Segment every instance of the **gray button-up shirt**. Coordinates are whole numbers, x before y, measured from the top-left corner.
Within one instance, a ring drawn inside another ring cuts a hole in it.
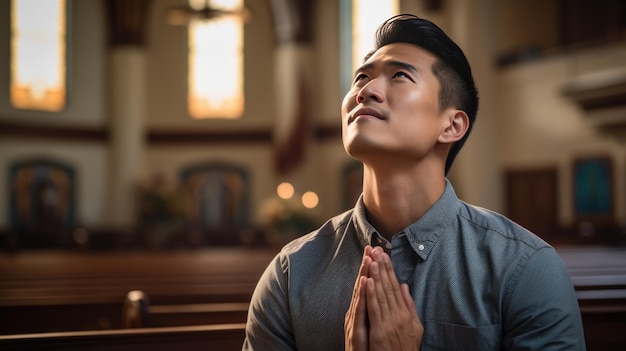
[[[251,301],[243,350],[318,350],[327,351],[344,349],[344,317],[349,305],[365,245],[381,245],[389,251],[399,282],[409,284],[424,331],[421,350],[585,350],[582,322],[573,287],[563,263],[553,248],[536,236],[499,214],[466,204],[458,199],[450,183],[446,182],[444,194],[423,217],[393,237],[390,243],[383,239],[366,219],[364,206],[360,198],[354,209],[331,219],[317,230],[286,245],[269,266],[259,281]]]

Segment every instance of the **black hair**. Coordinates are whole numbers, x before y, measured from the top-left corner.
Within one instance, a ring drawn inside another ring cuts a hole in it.
[[[432,68],[433,73],[440,81],[439,105],[441,110],[452,106],[464,111],[469,116],[469,128],[463,137],[452,145],[446,160],[445,174],[447,174],[454,160],[470,134],[475,121],[478,108],[478,92],[472,75],[470,66],[462,50],[443,30],[430,21],[411,14],[400,14],[392,17],[379,26],[375,35],[375,49],[364,59],[366,60],[377,50],[386,45],[396,43],[409,43],[420,47],[436,55],[438,59]]]

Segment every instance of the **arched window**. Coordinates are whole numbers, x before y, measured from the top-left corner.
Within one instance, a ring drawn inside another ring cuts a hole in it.
[[[243,79],[243,27],[244,19],[240,16],[225,15],[207,19],[194,19],[189,23],[188,32],[188,46],[189,50],[188,61],[189,68],[188,77],[188,112],[194,118],[227,118],[232,119],[241,117],[244,109]],[[212,8],[228,11],[237,11],[243,9],[243,0],[189,0],[189,4],[196,9],[201,9],[208,4]]]
[[[66,97],[66,0],[11,0],[11,64],[10,97],[11,105],[17,109],[37,110],[57,112],[65,107]]]

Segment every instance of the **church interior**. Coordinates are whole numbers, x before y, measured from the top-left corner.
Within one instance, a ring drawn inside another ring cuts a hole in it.
[[[240,350],[248,300],[261,273],[283,244],[318,227],[329,218],[353,207],[361,191],[362,165],[347,155],[342,145],[340,106],[356,65],[371,46],[371,29],[393,14],[412,13],[435,22],[463,49],[470,63],[481,98],[476,127],[447,176],[461,200],[505,214],[554,246],[565,262],[579,297],[588,350],[624,350],[626,344],[626,275],[626,0],[543,0],[509,1],[491,0],[79,0],[0,0],[0,263],[0,350],[102,350],[199,348]]]

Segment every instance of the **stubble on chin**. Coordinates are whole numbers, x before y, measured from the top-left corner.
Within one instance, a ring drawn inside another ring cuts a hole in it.
[[[353,132],[348,134],[344,136],[343,141],[344,148],[348,155],[358,160],[363,160],[363,157],[373,152],[377,149],[376,145],[373,140],[362,134]]]

